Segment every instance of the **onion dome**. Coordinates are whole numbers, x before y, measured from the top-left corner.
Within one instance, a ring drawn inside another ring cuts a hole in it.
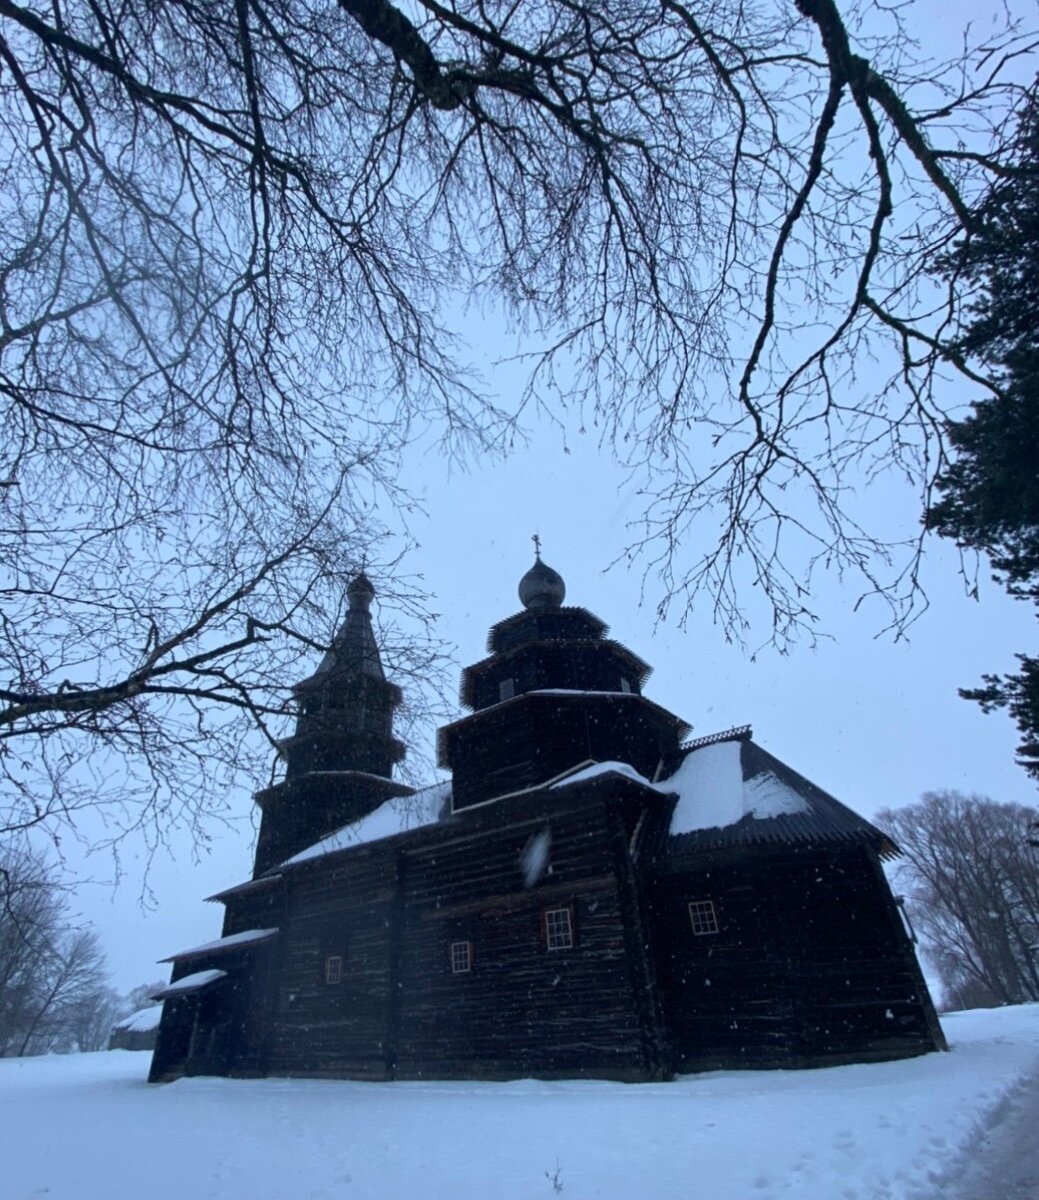
[[[347,596],[351,609],[359,609],[367,612],[376,593],[374,587],[365,574],[359,572],[351,581],[347,588]]]
[[[565,597],[566,589],[564,581],[558,573],[542,561],[539,554],[534,564],[521,579],[518,588],[519,597],[524,607],[529,610],[543,610],[560,608]]]

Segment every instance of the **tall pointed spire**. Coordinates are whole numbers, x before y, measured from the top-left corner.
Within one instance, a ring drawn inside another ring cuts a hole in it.
[[[392,735],[393,710],[401,700],[400,688],[386,680],[369,610],[376,591],[364,573],[354,576],[346,590],[350,608],[340,628],[313,675],[294,686],[300,706],[295,735],[283,744],[288,756],[288,778],[312,770],[352,770],[390,777],[393,764],[403,756],[403,747]]]
[[[375,594],[375,589],[365,574],[361,573],[352,579],[347,589],[349,610],[329,649],[322,658],[315,673],[305,683],[310,685],[324,676],[335,676],[352,673],[380,680],[385,678],[371,620],[370,607]]]
[[[369,610],[376,591],[366,576],[359,573],[347,587],[349,611],[314,673],[293,688],[299,706],[295,732],[279,744],[286,763],[285,779],[256,795],[262,814],[254,870],[257,876],[338,828],[367,814],[389,797],[409,794],[411,789],[392,780],[393,767],[404,755],[404,745],[393,736],[393,714],[402,697],[400,689],[385,677]]]

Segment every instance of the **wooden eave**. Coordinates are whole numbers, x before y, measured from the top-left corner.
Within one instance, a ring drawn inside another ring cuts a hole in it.
[[[403,693],[400,686],[386,679],[380,679],[357,671],[351,668],[347,668],[341,671],[318,672],[295,684],[290,689],[296,697],[305,697],[308,693],[325,690],[330,683],[334,685],[340,681],[352,687],[356,687],[358,679],[365,679],[371,681],[367,686],[377,687],[391,697],[391,705],[397,707],[403,700]]]
[[[680,717],[640,694],[635,693],[554,689],[535,689],[518,695],[472,713],[438,729],[437,740],[438,767],[449,770],[448,745],[456,732],[474,723],[485,721],[489,714],[503,712],[511,706],[541,702],[550,699],[566,702],[571,701],[606,703],[611,702],[633,702],[646,707],[657,716],[675,727],[679,738],[690,730],[691,726]]]
[[[844,845],[867,845],[874,849],[882,859],[894,858],[899,853],[892,843],[870,827],[825,827],[811,818],[798,814],[761,819],[749,816],[728,827],[667,836],[664,857],[667,867],[684,868],[692,858],[698,861],[706,854],[727,850],[798,848]]]
[[[206,902],[224,902],[229,899],[248,893],[272,889],[279,885],[282,878],[279,872],[260,876],[255,879],[248,880],[205,898]]]
[[[212,987],[225,981],[228,977],[226,972],[219,970],[198,973],[209,977],[193,983],[191,976],[185,977],[151,993],[151,998],[157,1000],[177,999],[194,995],[198,992]]]
[[[262,930],[246,931],[257,935],[247,938],[237,935],[231,935],[158,960],[160,962],[180,962],[196,958],[209,958],[244,952],[250,952],[274,938],[279,932],[278,928],[270,928]]]
[[[284,793],[287,784],[291,786],[314,780],[326,780],[342,779],[377,785],[383,789],[389,799],[415,794],[416,789],[388,777],[367,772],[352,770],[343,771],[313,771],[294,776],[289,780],[282,780],[255,793],[253,797],[255,803],[262,807],[271,798]]]
[[[490,628],[485,649],[490,653],[494,653],[501,634],[507,632],[510,628],[531,618],[531,610],[524,609],[497,623]],[[587,621],[594,631],[593,636],[599,638],[605,637],[609,630],[609,626],[588,610],[579,606],[566,606],[546,611],[561,614],[571,614],[579,619]]]
[[[474,706],[472,694],[475,688],[477,677],[493,666],[513,659],[539,646],[571,646],[583,648],[605,648],[627,664],[641,688],[652,673],[652,667],[621,643],[608,639],[580,638],[548,638],[524,643],[501,652],[493,654],[463,669],[460,691],[460,703],[471,710]]]
[[[279,755],[284,758],[293,745],[310,743],[316,738],[326,741],[333,741],[337,738],[349,741],[350,739],[367,736],[352,728],[339,728],[325,727],[292,734],[275,742]],[[393,762],[398,762],[404,757],[407,748],[403,742],[393,736],[388,739],[393,751]],[[377,734],[378,740],[383,740]],[[355,772],[360,775],[365,772]]]

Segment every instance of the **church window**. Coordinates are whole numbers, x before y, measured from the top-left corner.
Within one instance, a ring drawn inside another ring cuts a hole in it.
[[[622,676],[620,679],[620,691],[626,693],[630,693],[632,690],[630,682],[626,677]]]
[[[325,958],[324,976],[326,985],[336,985],[340,983],[342,978],[342,970],[343,960],[341,955],[330,955]]]
[[[468,941],[455,941],[450,944],[450,965],[452,974],[470,973],[472,967],[472,943]]]
[[[510,699],[515,695],[515,685],[513,677],[509,677],[499,682],[499,700],[502,701]]]
[[[544,911],[544,923],[546,946],[548,950],[559,950],[572,948],[574,944],[573,935],[573,925],[571,908],[549,909]]]
[[[688,902],[688,907],[693,934],[699,936],[719,933],[720,929],[713,900],[697,900]]]

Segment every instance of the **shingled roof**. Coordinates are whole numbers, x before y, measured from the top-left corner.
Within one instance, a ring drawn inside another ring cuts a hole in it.
[[[713,741],[707,738],[685,750],[674,771],[656,785],[662,790],[674,790],[679,797],[672,817],[664,857],[670,865],[688,865],[688,858],[708,852],[752,845],[807,846],[825,844],[864,844],[872,846],[884,859],[900,855],[898,847],[882,831],[752,741],[746,729]]]

